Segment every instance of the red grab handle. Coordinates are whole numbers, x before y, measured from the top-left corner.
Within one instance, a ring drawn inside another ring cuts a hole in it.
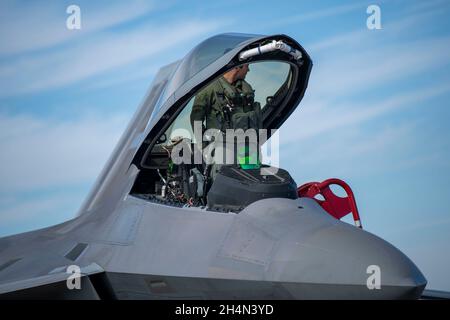
[[[318,182],[311,182],[304,184],[297,189],[298,195],[300,197],[306,197],[314,199],[324,210],[337,219],[340,219],[351,212],[356,226],[362,229],[362,227],[354,195],[348,184],[339,179],[331,178],[320,183]],[[341,186],[347,194],[347,197],[343,198],[334,194],[330,188],[333,184]],[[325,200],[316,199],[315,196],[319,194],[322,195]]]

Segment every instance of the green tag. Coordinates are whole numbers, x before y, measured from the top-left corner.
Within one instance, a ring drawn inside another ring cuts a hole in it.
[[[245,170],[250,169],[259,169],[261,165],[258,158],[258,154],[256,153],[249,154],[249,150],[248,145],[244,147],[240,148],[237,156],[238,162],[241,168]]]
[[[172,159],[169,159],[168,169],[168,173],[170,174],[172,173],[174,164],[173,165]]]

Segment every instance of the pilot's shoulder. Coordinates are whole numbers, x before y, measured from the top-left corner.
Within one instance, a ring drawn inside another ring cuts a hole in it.
[[[240,80],[241,82],[241,87],[243,91],[248,92],[253,92],[254,90],[250,84],[244,79]]]
[[[194,108],[196,104],[202,106],[207,105],[213,103],[215,88],[213,82],[202,89],[196,94],[194,102]]]
[[[198,94],[199,95],[206,96],[210,96],[215,92],[221,88],[219,82],[217,81],[213,81],[213,82],[204,87]]]

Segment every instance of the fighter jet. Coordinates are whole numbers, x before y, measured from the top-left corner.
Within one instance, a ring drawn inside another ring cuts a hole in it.
[[[244,65],[249,68],[245,80],[253,90],[252,103],[259,103],[262,127],[271,132],[279,128],[294,111],[303,98],[312,68],[312,60],[303,47],[288,35],[268,36],[232,33],[214,36],[200,43],[182,59],[161,68],[155,77],[143,102],[134,115],[75,218],[61,224],[0,239],[0,299],[414,299],[419,298],[427,281],[414,263],[394,246],[361,228],[359,218],[355,226],[337,219],[324,199],[314,198],[314,194],[321,193],[320,184],[309,184],[300,189],[286,170],[263,164],[253,167],[236,164],[222,166],[212,182],[208,177],[208,165],[175,164],[170,154],[180,142],[203,144],[193,138],[189,118],[198,95],[227,72]]]

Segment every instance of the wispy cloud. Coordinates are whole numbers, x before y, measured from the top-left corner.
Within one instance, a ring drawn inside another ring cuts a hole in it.
[[[78,209],[84,195],[83,193],[75,192],[72,189],[64,190],[56,193],[49,193],[42,195],[37,199],[23,199],[23,197],[18,197],[13,201],[9,201],[9,205],[0,207],[0,237],[6,236],[12,234],[29,231],[45,227],[66,221],[74,217],[77,209]],[[2,202],[0,198],[0,203]]]
[[[362,49],[365,46],[373,47],[376,43],[383,47],[386,43],[393,42],[397,43],[401,39],[412,29],[419,27],[425,23],[428,23],[438,16],[445,16],[445,11],[443,11],[441,6],[431,5],[427,5],[420,8],[413,4],[406,7],[405,13],[396,19],[386,20],[382,17],[382,30],[368,30],[365,24],[361,24],[359,28],[349,31],[335,34],[327,38],[316,41],[307,45],[307,49],[314,55],[324,52],[328,53],[332,50],[341,49],[356,50],[355,46]],[[382,37],[375,37],[375,35],[382,35]],[[429,4],[432,4],[430,0]]]
[[[320,87],[317,88],[319,96],[336,96],[344,94],[361,93],[368,90],[374,90],[378,87],[416,75],[438,68],[443,67],[450,64],[450,47],[446,44],[450,42],[450,37],[439,37],[420,41],[413,41],[392,45],[383,46],[383,48],[361,46],[353,52],[348,52],[331,59],[322,61],[321,65],[317,67],[312,79],[320,79]]]
[[[83,80],[93,76],[137,61],[175,47],[180,48],[183,43],[210,32],[220,26],[220,21],[205,20],[201,21],[186,21],[169,26],[148,25],[144,28],[140,28],[130,31],[111,34],[105,33],[99,36],[76,45],[47,53],[6,62],[0,65],[0,81],[3,85],[0,89],[0,97],[22,94],[57,88]],[[184,50],[179,54],[185,54]]]
[[[363,122],[373,120],[377,117],[389,112],[393,112],[401,108],[417,105],[419,103],[446,93],[450,92],[450,84],[444,84],[440,86],[424,88],[413,93],[407,92],[400,93],[377,102],[356,104],[350,103],[333,103],[325,100],[321,101],[319,98],[317,102],[310,102],[306,101],[301,111],[292,116],[281,130],[287,133],[283,135],[282,144],[288,144],[297,141],[312,139],[332,130],[353,125],[361,125]]]
[[[441,218],[437,220],[434,219],[430,220],[425,214],[422,221],[407,222],[403,225],[397,227],[395,231],[393,229],[389,234],[389,236],[395,236],[399,233],[411,233],[422,232],[427,229],[433,229],[439,227],[445,226],[450,224],[450,217]]]
[[[298,182],[312,180],[316,181],[338,176],[351,181],[357,177],[368,176],[399,170],[399,166],[404,166],[404,160],[408,159],[408,151],[412,149],[410,145],[399,145],[399,141],[408,141],[417,128],[416,124],[404,124],[396,126],[390,126],[386,125],[376,130],[365,131],[363,127],[351,126],[345,126],[322,135],[288,144],[282,144],[281,149],[282,159],[280,160],[281,166],[291,166],[291,173],[300,178]],[[280,140],[287,138],[288,133],[280,132]],[[291,159],[295,159],[294,164]]]
[[[446,35],[420,40],[405,39],[394,42],[389,41],[406,32],[412,27],[418,28],[423,21],[430,18],[436,9],[409,15],[392,24],[387,30],[378,31],[389,36],[375,36],[368,30],[339,34],[312,46],[320,57],[313,69],[307,94],[300,107],[282,128],[282,132],[288,132],[282,142],[286,144],[294,141],[314,138],[324,133],[339,128],[359,125],[364,122],[370,121],[385,114],[448,93],[450,88],[447,82],[412,89],[403,87],[415,76],[421,77],[425,73],[436,72],[450,66],[450,36]],[[390,92],[385,90],[393,86],[404,88],[396,92]],[[337,46],[332,50],[328,49],[333,46]],[[376,98],[369,98],[375,94]]]
[[[68,185],[91,181],[99,172],[129,120],[127,115],[103,115],[82,117],[78,119],[64,121],[47,119],[45,120],[30,116],[14,116],[0,115],[0,126],[2,130],[0,138],[0,161],[3,165],[0,169],[0,192],[5,193]]]
[[[309,21],[322,19],[330,17],[334,17],[358,10],[362,10],[361,11],[363,15],[366,11],[361,9],[367,8],[368,4],[364,2],[356,2],[353,3],[335,6],[326,7],[319,10],[311,11],[295,15],[290,15],[279,20],[265,25],[265,27],[278,27],[287,25],[304,23]]]
[[[406,12],[409,13],[422,13],[422,12],[430,10],[429,9],[442,11],[443,9],[444,8],[449,7],[449,2],[446,0],[429,0],[427,1],[413,1],[415,2],[409,1],[405,3],[409,4],[405,6]]]
[[[17,200],[10,208],[1,210],[0,219],[0,225],[4,226],[11,225],[18,223],[22,223],[38,217],[41,217],[49,212],[53,212],[55,210],[59,210],[62,217],[67,217],[68,212],[64,212],[64,208],[67,208],[69,203],[73,203],[74,197],[67,194],[63,195],[59,194],[56,198],[52,193],[52,197],[42,197],[38,199],[23,201]]]
[[[26,6],[18,2],[12,1],[3,1],[0,5],[0,45],[0,55],[8,55],[43,49],[76,40],[82,36],[127,22],[149,13],[155,7],[153,1],[134,0],[130,1],[114,3],[109,1],[84,2],[78,2],[81,10],[82,28],[76,31],[71,31],[66,28],[66,20],[68,16],[66,9],[69,4],[62,2],[39,2],[27,2]]]

